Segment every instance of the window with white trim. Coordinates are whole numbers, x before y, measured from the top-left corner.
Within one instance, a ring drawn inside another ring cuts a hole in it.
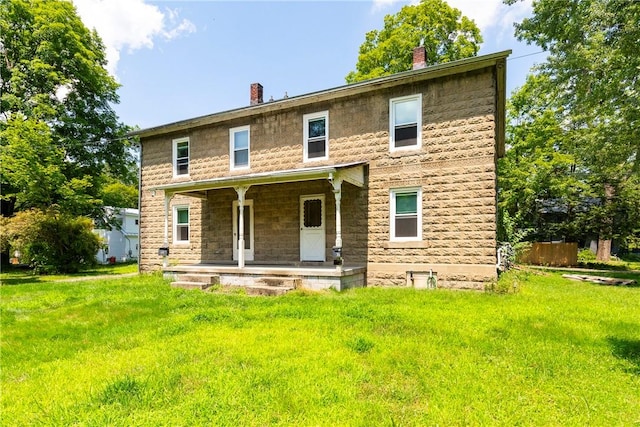
[[[393,241],[401,241],[422,240],[422,190],[419,188],[409,188],[407,189],[392,189],[390,193],[390,239]]]
[[[189,206],[175,206],[173,212],[174,231],[173,236],[174,243],[179,244],[189,243],[190,232],[189,217]]]
[[[303,115],[304,131],[304,139],[303,143],[304,149],[304,161],[322,160],[328,158],[328,140],[329,130],[328,111]]]
[[[250,164],[250,126],[243,126],[230,129],[230,167],[232,170],[249,168]]]
[[[422,96],[420,94],[391,99],[390,102],[390,151],[421,148],[422,111]]]
[[[173,142],[173,173],[174,177],[181,176],[189,176],[190,145],[190,139],[187,137],[184,138],[174,139]]]

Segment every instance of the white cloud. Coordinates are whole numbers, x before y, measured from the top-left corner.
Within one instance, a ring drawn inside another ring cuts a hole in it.
[[[519,22],[525,17],[531,15],[532,9],[532,0],[526,0],[518,2],[511,6],[503,4],[502,0],[445,0],[449,5],[458,9],[468,18],[473,19],[483,34],[490,30],[495,30],[500,38],[506,33],[510,35],[513,33],[513,22]],[[373,0],[373,11],[378,11],[386,9],[394,4],[399,2],[399,0]],[[409,4],[415,4],[420,1],[412,0]]]
[[[120,56],[120,52],[125,49],[130,52],[142,48],[153,48],[155,40],[160,37],[166,40],[174,39],[182,34],[196,32],[195,24],[186,19],[179,21],[178,11],[166,8],[164,12],[154,5],[147,4],[142,0],[73,0],[79,15],[85,25],[89,28],[95,28],[105,44],[106,55],[108,62],[107,69],[115,77]]]
[[[506,5],[500,0],[447,0],[449,5],[458,9],[466,16],[473,19],[483,34],[490,29],[494,29],[501,38],[507,32],[510,36],[513,32],[513,23],[521,21],[525,17],[531,14],[532,10],[532,0],[527,0],[520,2],[516,2],[513,6]]]
[[[393,5],[394,4],[399,2],[399,0],[374,0],[373,3],[372,11],[373,13],[384,10]]]

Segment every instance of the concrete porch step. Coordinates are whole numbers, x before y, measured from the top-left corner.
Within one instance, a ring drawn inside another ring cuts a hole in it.
[[[201,283],[211,285],[220,284],[220,279],[219,275],[211,274],[187,273],[183,274],[176,275],[176,281],[184,282],[188,282]]]
[[[288,287],[294,289],[300,286],[300,279],[295,277],[273,276],[263,276],[255,278],[255,279],[251,285],[255,286],[272,287]]]
[[[235,279],[234,283],[224,285],[228,288],[244,290],[247,295],[256,295],[275,296],[282,295],[297,288],[301,287],[301,280],[297,277],[275,276],[246,276]]]
[[[246,291],[247,295],[279,296],[286,294],[286,293],[295,289],[295,287],[287,286],[281,286],[259,285],[249,285],[243,287]]]
[[[203,290],[208,288],[213,285],[216,285],[220,283],[219,275],[189,273],[177,275],[176,280],[171,283],[171,286],[184,289],[198,289]]]
[[[208,288],[212,285],[210,284],[203,283],[184,281],[175,281],[170,284],[171,286],[172,287],[184,289],[198,289],[203,290]]]

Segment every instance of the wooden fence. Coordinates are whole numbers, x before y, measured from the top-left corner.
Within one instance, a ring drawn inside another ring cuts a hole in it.
[[[531,248],[523,252],[517,261],[524,264],[543,265],[561,267],[577,266],[578,243],[560,243],[538,242],[532,244]]]

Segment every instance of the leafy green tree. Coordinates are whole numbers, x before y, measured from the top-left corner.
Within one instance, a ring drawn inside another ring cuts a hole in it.
[[[39,210],[27,210],[19,212],[11,218],[3,218],[0,233],[0,242],[5,250],[8,249],[19,252],[21,261],[33,268],[36,273],[74,273],[96,264],[95,255],[100,247],[101,242],[99,237],[92,232],[93,224],[91,220],[85,217],[76,217],[61,213],[54,209],[45,211]]]
[[[102,189],[101,197],[105,206],[109,206],[119,208],[138,208],[138,188],[132,185],[128,185],[118,181],[113,181],[110,183],[105,185]]]
[[[88,30],[80,20],[72,3],[64,0],[0,0],[0,82],[1,86],[0,109],[0,130],[3,165],[2,182],[2,198],[15,200],[15,209],[42,208],[55,204],[73,214],[96,214],[101,203],[99,198],[102,175],[106,171],[113,176],[126,175],[134,167],[132,145],[124,136],[129,129],[119,121],[111,105],[118,102],[116,81],[107,73],[104,46],[96,32]],[[23,165],[33,165],[33,170],[24,170]],[[15,157],[16,161],[3,163],[11,157]]]
[[[1,133],[2,143],[0,154],[0,178],[2,183],[11,183],[10,187],[4,184],[3,197],[14,198],[20,206],[26,208],[47,206],[53,203],[60,187],[64,185],[66,179],[61,169],[64,159],[64,151],[52,144],[50,129],[45,123],[34,119],[28,119],[19,113],[10,117]]]
[[[346,82],[351,83],[410,70],[412,66],[412,52],[415,47],[424,46],[427,52],[427,65],[447,62],[477,55],[482,41],[480,31],[473,21],[462,15],[458,9],[450,7],[444,0],[421,0],[419,4],[404,6],[397,14],[384,16],[384,29],[370,31],[366,34],[364,43],[360,46],[358,60],[355,71],[351,71],[346,77]]]
[[[520,230],[530,229],[529,238],[544,240],[561,237],[569,241],[576,241],[581,237],[580,215],[591,194],[590,189],[585,181],[586,171],[579,163],[575,154],[570,130],[563,128],[563,110],[550,107],[551,100],[546,88],[549,83],[546,75],[528,75],[525,85],[512,95],[507,107],[507,139],[509,148],[504,158],[499,161],[499,208],[504,217],[511,218]]]
[[[516,25],[516,36],[521,40],[536,44],[549,52],[548,59],[534,71],[541,77],[538,83],[541,105],[554,116],[559,129],[553,133],[559,144],[552,144],[554,152],[572,156],[576,163],[575,173],[579,174],[580,191],[588,187],[588,195],[600,201],[598,205],[579,214],[579,220],[584,232],[591,231],[599,236],[598,260],[608,260],[612,238],[624,239],[634,233],[638,225],[637,184],[639,173],[640,135],[640,57],[637,53],[638,40],[640,40],[640,3],[623,0],[540,0],[534,3],[534,15]],[[570,194],[574,184],[570,181],[562,181]],[[519,0],[504,0],[511,5]],[[526,125],[515,124],[526,131]]]

